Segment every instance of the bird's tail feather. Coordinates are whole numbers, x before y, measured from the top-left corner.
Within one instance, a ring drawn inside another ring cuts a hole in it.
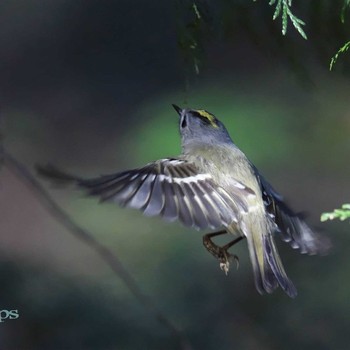
[[[293,298],[296,297],[297,293],[295,286],[286,274],[274,242],[270,228],[267,227],[258,233],[254,230],[250,230],[251,234],[247,235],[248,246],[253,267],[255,283],[257,289],[261,294],[264,292],[271,293],[280,285],[287,295]]]
[[[269,266],[266,258],[264,252],[263,242],[262,239],[262,235],[256,235],[247,235],[248,249],[249,249],[250,257],[253,267],[254,277],[256,289],[262,294],[265,292],[272,293],[277,287],[276,280]]]
[[[273,273],[278,283],[281,287],[286,293],[286,294],[292,298],[296,297],[297,291],[294,285],[287,275],[285,271],[274,241],[271,232],[264,237],[264,251],[267,262]]]

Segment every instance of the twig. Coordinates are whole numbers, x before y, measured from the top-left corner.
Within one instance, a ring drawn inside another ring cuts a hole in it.
[[[138,299],[140,303],[151,311],[155,316],[172,334],[179,342],[181,350],[189,350],[193,349],[187,338],[172,323],[153,303],[148,296],[143,293],[132,276],[127,271],[115,253],[97,241],[91,233],[77,225],[56,203],[42,186],[28,170],[25,166],[9,153],[2,151],[4,165],[14,172],[37,196],[40,201],[51,214],[58,221],[73,235],[92,249],[108,264],[115,274],[119,277],[134,296]],[[0,143],[0,154],[1,152],[1,141]]]
[[[2,131],[3,129],[3,117],[1,111],[0,114],[0,172],[4,161],[4,154],[3,137]]]

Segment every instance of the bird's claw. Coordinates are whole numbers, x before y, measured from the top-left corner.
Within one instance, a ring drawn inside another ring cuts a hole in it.
[[[229,269],[229,265],[230,265],[229,261],[225,261],[227,262],[220,262],[220,266],[219,264],[221,270],[224,271],[225,275],[228,275]]]
[[[239,258],[237,255],[228,253],[227,250],[222,249],[218,258],[220,262],[220,264],[219,265],[221,270],[224,271],[224,272],[227,276],[230,268],[230,263],[233,259],[236,263],[237,267],[238,270],[239,266]]]

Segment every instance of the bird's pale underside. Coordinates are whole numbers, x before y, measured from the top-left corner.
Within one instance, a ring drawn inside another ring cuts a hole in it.
[[[230,139],[224,126],[211,114],[202,110],[184,110],[174,106],[180,116],[179,120],[183,151],[179,157],[162,159],[152,162],[141,168],[103,176],[93,179],[84,179],[66,174],[51,166],[38,167],[39,173],[58,182],[75,182],[79,187],[83,188],[91,195],[98,196],[103,201],[113,201],[123,206],[142,210],[146,216],[160,216],[168,221],[178,220],[186,226],[201,230],[215,230],[215,232],[204,236],[204,245],[220,262],[222,268],[227,273],[231,256],[227,251],[233,244],[243,238],[247,238],[249,251],[253,267],[256,287],[260,293],[266,292],[270,293],[280,285],[291,298],[297,295],[296,289],[286,274],[274,242],[274,236],[279,236],[294,248],[298,248],[301,253],[316,254],[325,252],[329,245],[328,240],[320,236],[307,226],[305,222],[285,205],[281,197],[262,176]],[[229,233],[236,236],[234,242],[219,248],[210,238],[222,233]],[[203,140],[198,141],[198,128],[201,133],[205,133],[207,137]]]

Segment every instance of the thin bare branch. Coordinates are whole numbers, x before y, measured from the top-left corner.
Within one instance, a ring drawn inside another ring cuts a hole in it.
[[[23,164],[10,154],[3,150],[3,161],[5,166],[11,171],[24,183],[30,188],[44,206],[56,220],[62,224],[70,233],[82,242],[86,244],[98,254],[110,267],[113,271],[123,282],[133,295],[137,298],[139,302],[153,313],[160,323],[166,327],[178,341],[179,345],[182,350],[189,350],[193,349],[189,341],[163,313],[156,307],[148,296],[144,294],[132,276],[128,272],[119,259],[116,254],[96,240],[91,233],[77,225],[56,203],[50,196],[44,188]]]
[[[3,132],[2,134],[3,126],[3,116],[1,112],[0,113],[0,172],[4,161],[4,154],[3,137]]]

